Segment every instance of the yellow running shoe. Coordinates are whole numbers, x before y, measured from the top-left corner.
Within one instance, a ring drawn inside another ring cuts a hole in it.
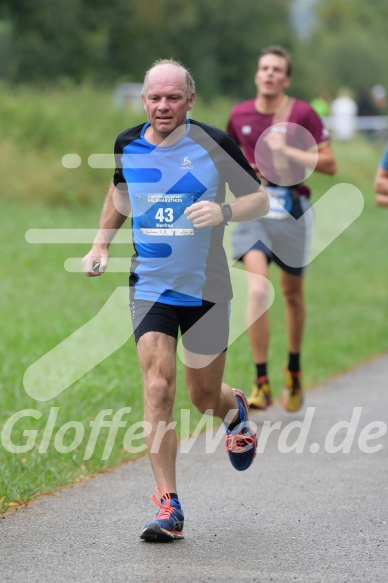
[[[248,406],[254,408],[264,410],[272,404],[272,398],[270,386],[268,382],[267,377],[260,377],[255,380],[252,387],[252,391],[250,396],[248,399]]]
[[[301,373],[300,371],[296,373],[285,370],[285,386],[281,394],[280,398],[280,402],[284,409],[289,412],[297,412],[303,407],[304,397],[302,389],[301,377]]]

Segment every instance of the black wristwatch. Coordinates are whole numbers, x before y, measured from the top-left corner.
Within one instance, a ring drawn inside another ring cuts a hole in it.
[[[220,203],[223,219],[223,223],[226,224],[229,222],[232,217],[233,213],[232,212],[231,206],[227,203],[223,202],[224,203]]]

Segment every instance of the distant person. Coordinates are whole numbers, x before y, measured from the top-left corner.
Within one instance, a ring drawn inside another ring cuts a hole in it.
[[[371,92],[372,99],[375,106],[379,114],[383,114],[386,110],[388,101],[387,98],[387,94],[386,90],[384,86],[380,84],[377,84],[372,87]]]
[[[379,116],[388,115],[388,105],[387,92],[384,86],[380,84],[377,84],[372,87],[371,92],[372,100],[375,107]],[[382,139],[386,137],[386,129],[383,121],[377,125],[375,132],[375,138]]]
[[[358,115],[360,118],[369,117],[374,118],[375,116],[379,116],[381,112],[375,103],[374,99],[372,95],[372,91],[370,88],[364,87],[359,94],[357,101],[358,111]],[[360,130],[367,138],[372,139],[378,137],[378,131],[376,127],[372,123],[367,120],[364,127],[361,126]]]
[[[388,207],[388,144],[387,144],[382,158],[376,173],[374,181],[375,201],[378,206]]]
[[[358,115],[360,117],[370,117],[375,116],[380,114],[379,110],[374,101],[372,97],[372,93],[370,88],[364,87],[360,92],[357,99]]]
[[[93,278],[106,272],[109,256],[109,245],[131,210],[134,248],[130,276],[130,308],[138,356],[143,376],[145,438],[159,497],[151,497],[158,507],[157,516],[145,525],[140,537],[146,541],[170,541],[183,538],[183,511],[178,497],[176,475],[177,438],[173,423],[173,409],[176,391],[176,358],[178,335],[182,334],[185,379],[191,401],[200,411],[223,419],[226,432],[225,444],[233,468],[243,472],[251,465],[256,453],[255,429],[248,419],[248,404],[244,394],[223,382],[229,331],[229,318],[232,287],[223,241],[225,225],[231,221],[253,220],[268,213],[268,195],[234,140],[223,131],[186,117],[194,104],[195,88],[192,76],[179,62],[163,59],[155,63],[145,74],[142,98],[148,121],[120,133],[115,144],[116,169],[104,203],[94,244],[83,260],[84,274]],[[227,184],[235,197],[229,204],[225,202]]]
[[[303,400],[301,365],[301,352],[305,320],[304,277],[310,248],[312,224],[312,213],[308,213],[310,190],[304,182],[306,169],[315,170],[327,174],[333,174],[336,169],[336,162],[329,143],[329,134],[321,119],[308,103],[289,97],[285,92],[291,84],[292,65],[290,55],[283,47],[273,46],[262,51],[255,76],[257,91],[256,97],[235,106],[231,111],[227,127],[227,132],[236,139],[248,160],[271,194],[271,207],[267,217],[238,227],[233,231],[233,257],[244,262],[248,278],[248,295],[247,314],[249,322],[254,322],[248,329],[255,370],[255,378],[248,402],[251,407],[264,410],[272,401],[268,359],[270,328],[267,306],[267,287],[265,283],[269,278],[269,265],[272,261],[280,268],[281,288],[285,301],[288,356],[285,372],[285,384],[280,401],[287,411],[294,412],[302,408]]]
[[[311,100],[310,105],[316,112],[322,118],[328,117],[330,114],[330,105],[331,101],[330,96],[327,92],[321,91],[316,97]]]
[[[339,141],[350,141],[355,137],[357,126],[356,120],[358,112],[358,108],[357,104],[353,98],[351,92],[347,89],[341,89],[338,93],[336,98],[331,102],[330,113],[333,119],[333,130],[335,139]]]

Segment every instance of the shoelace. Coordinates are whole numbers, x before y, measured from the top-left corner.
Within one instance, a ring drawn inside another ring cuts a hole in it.
[[[233,453],[242,453],[248,450],[250,446],[254,445],[255,441],[255,437],[251,435],[246,435],[240,433],[236,434],[228,434],[225,441],[225,448]]]
[[[168,519],[176,508],[171,506],[171,498],[169,492],[165,493],[158,485],[156,491],[160,498],[164,498],[165,504],[160,501],[155,494],[151,494],[151,499],[156,505],[160,507],[158,515],[158,519]]]

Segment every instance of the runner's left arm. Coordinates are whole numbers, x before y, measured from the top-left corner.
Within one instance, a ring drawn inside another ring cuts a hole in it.
[[[246,195],[237,197],[229,203],[232,211],[232,216],[229,222],[236,222],[251,221],[264,216],[269,212],[269,195],[261,185],[257,191]],[[220,204],[204,200],[193,204],[184,211],[189,221],[192,221],[195,228],[202,228],[212,226],[216,226],[222,223],[224,219]]]

